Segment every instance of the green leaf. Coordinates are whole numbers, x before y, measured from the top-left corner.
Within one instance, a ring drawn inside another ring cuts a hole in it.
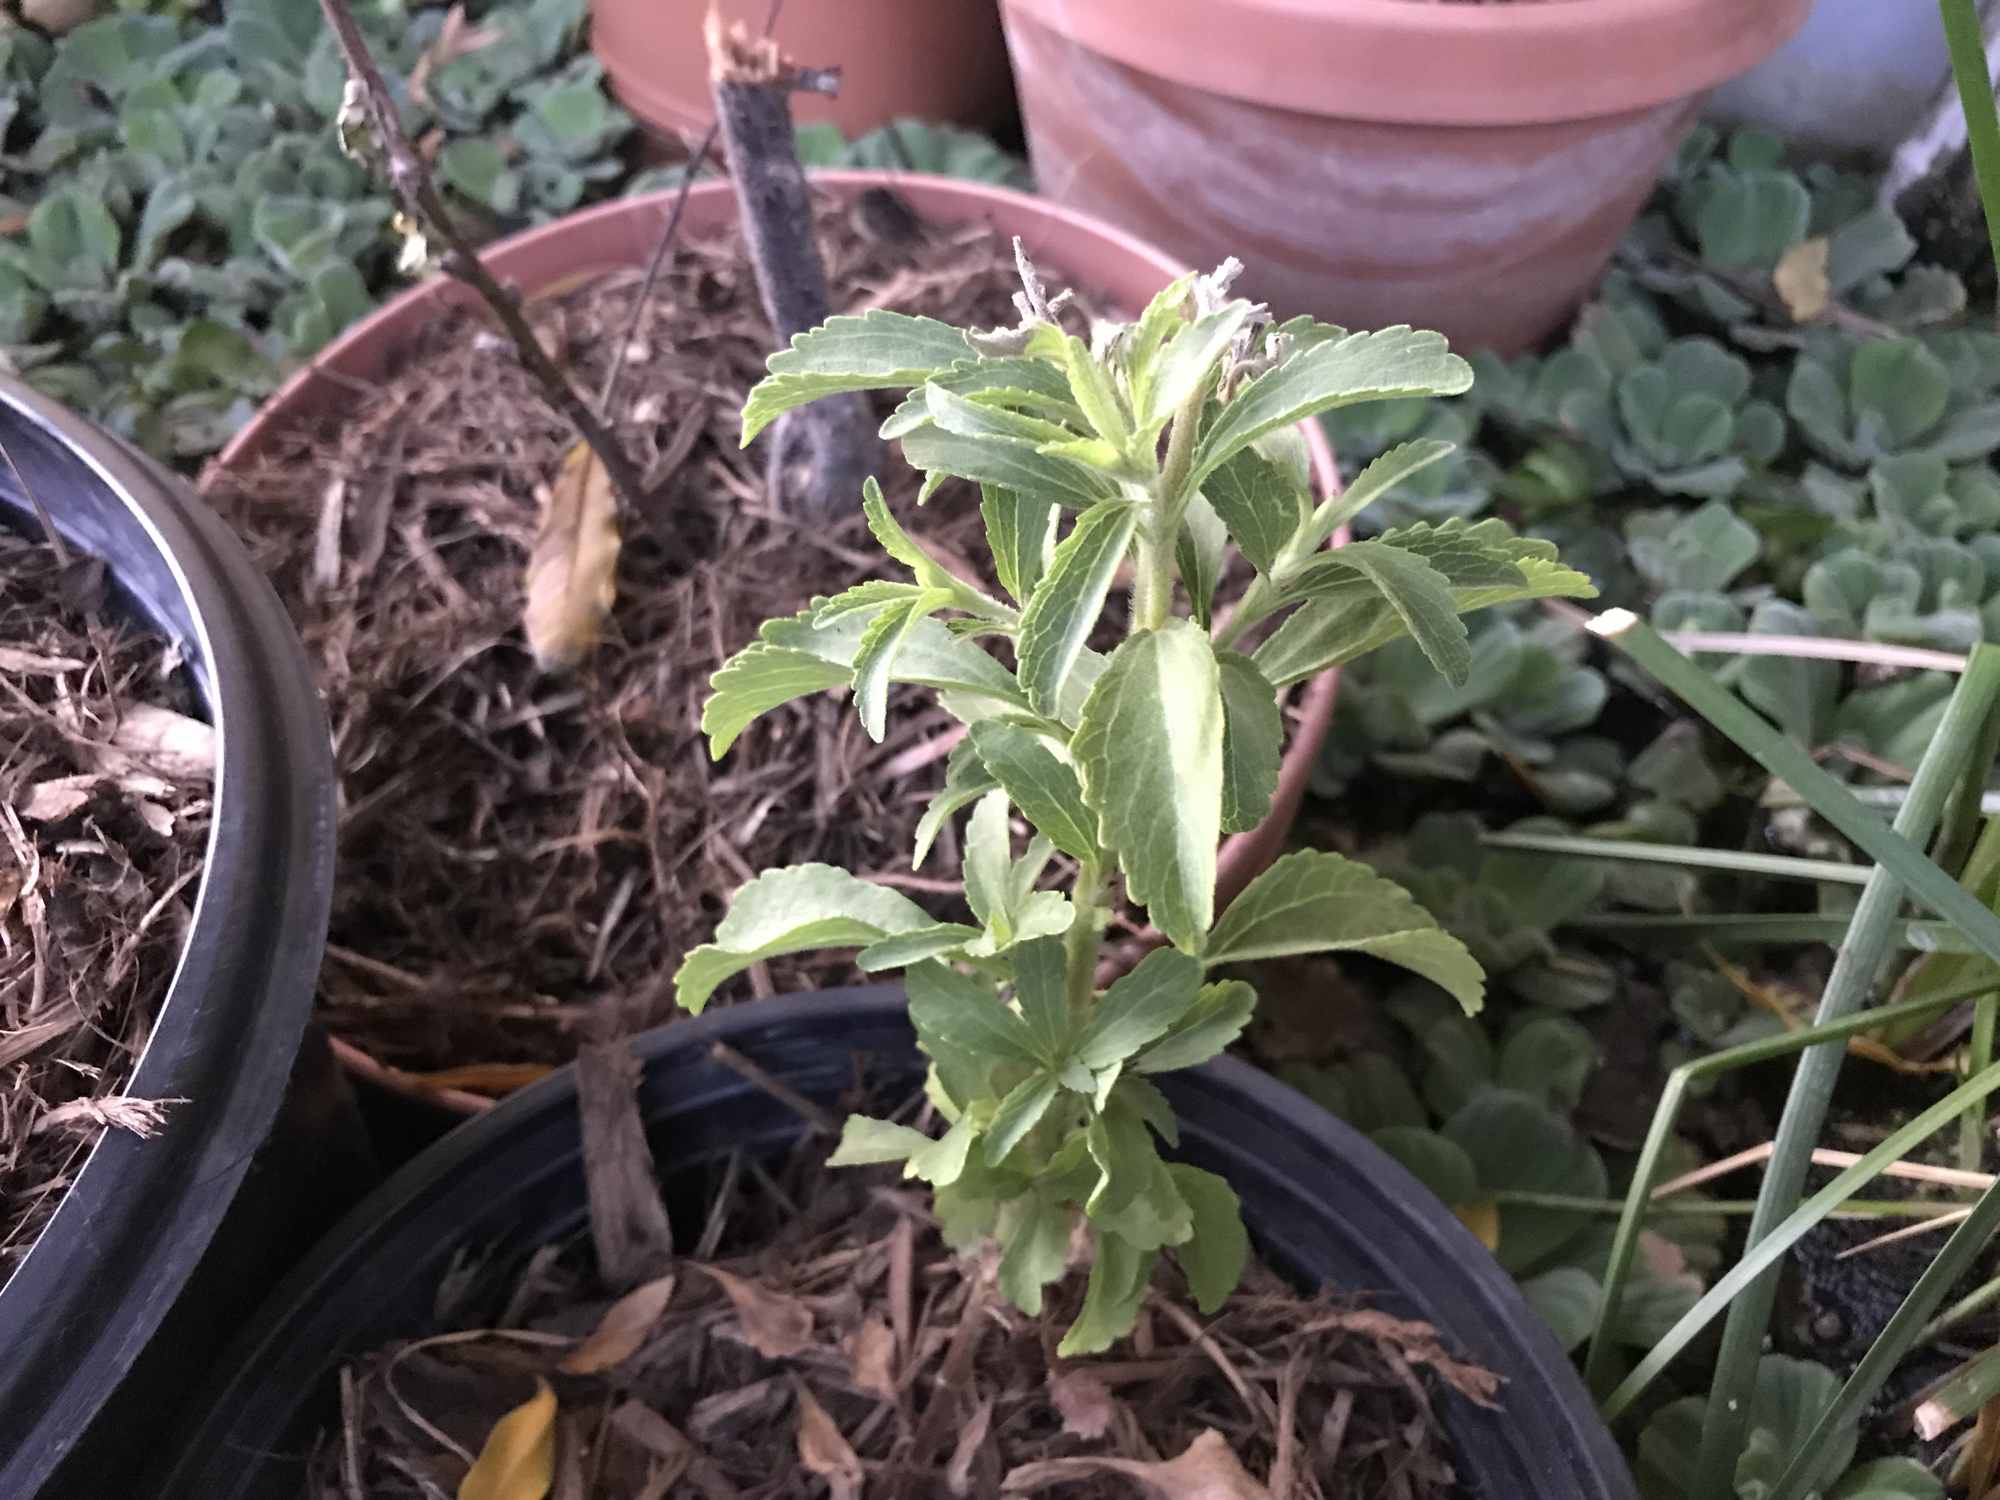
[[[1200,491],[1223,522],[1242,553],[1261,573],[1269,574],[1285,545],[1299,528],[1307,498],[1281,466],[1264,457],[1254,447],[1243,447],[1206,478]]]
[[[1256,992],[1246,981],[1232,980],[1202,986],[1195,1003],[1169,1031],[1128,1063],[1129,1070],[1139,1073],[1160,1073],[1198,1065],[1226,1049],[1246,1027],[1256,1006]]]
[[[930,915],[906,897],[823,863],[767,870],[737,890],[712,942],[695,948],[685,958],[675,977],[678,1004],[698,1013],[719,983],[770,957],[815,949],[870,945],[888,936],[934,925]]]
[[[1077,405],[1095,433],[1121,455],[1131,439],[1130,424],[1116,391],[1107,374],[1092,356],[1089,346],[1071,334],[1064,339],[1065,363],[1070,388]]]
[[[861,316],[839,316],[793,339],[790,348],[771,355],[767,363],[769,374],[750,391],[743,413],[743,446],[747,446],[768,424],[786,411],[834,393],[915,386],[965,359],[969,348],[959,331],[939,321],[874,308]]]
[[[1950,375],[1942,362],[1916,339],[1879,339],[1865,342],[1854,353],[1849,374],[1849,394],[1858,438],[1865,424],[1875,427],[1879,435],[1875,443],[1863,445],[1887,452],[1910,446],[1942,418],[1950,401]]]
[[[1080,860],[1096,860],[1095,818],[1086,805],[1075,770],[1059,758],[1033,732],[1004,720],[987,720],[973,725],[969,735],[975,751],[1010,799],[1042,834],[1064,852]]]
[[[1419,1039],[1429,1064],[1423,1079],[1424,1099],[1435,1115],[1447,1118],[1492,1083],[1493,1071],[1493,1049],[1484,1027],[1469,1016],[1455,1012],[1441,1018],[1423,1031]]]
[[[1319,505],[1294,551],[1301,557],[1323,544],[1341,524],[1358,516],[1396,485],[1456,451],[1456,443],[1434,439],[1419,439],[1394,446],[1371,461],[1339,494]]]
[[[1217,1313],[1240,1282],[1248,1258],[1249,1244],[1236,1193],[1222,1177],[1178,1162],[1167,1167],[1176,1186],[1193,1215],[1193,1236],[1174,1251],[1200,1311],[1208,1316]]]
[[[861,950],[856,957],[856,967],[866,974],[902,968],[927,959],[939,958],[959,953],[982,936],[980,929],[957,923],[938,923],[931,926],[883,939]]]
[[[869,529],[886,553],[912,570],[917,584],[943,596],[937,607],[952,606],[997,619],[1010,619],[1012,612],[935,561],[910,537],[891,512],[875,478],[871,475],[863,481],[863,510]]]
[[[1596,1277],[1579,1267],[1562,1266],[1521,1282],[1520,1289],[1532,1307],[1551,1328],[1566,1352],[1574,1352],[1595,1328],[1604,1292]]]
[[[924,387],[923,394],[927,416],[938,428],[964,438],[1001,440],[1027,444],[1038,451],[1045,451],[1047,446],[1086,441],[1065,425],[996,403],[966,398],[933,381]]]
[[[1245,299],[1233,299],[1222,307],[1182,325],[1151,363],[1150,378],[1145,384],[1146,406],[1138,424],[1141,434],[1149,438],[1158,433],[1188,399],[1200,390],[1253,309]]]
[[[1371,1133],[1370,1140],[1398,1162],[1443,1203],[1453,1206],[1474,1203],[1480,1195],[1477,1174],[1471,1159],[1462,1148],[1429,1128],[1405,1125],[1386,1126]]]
[[[1148,954],[1136,967],[1113,983],[1095,1005],[1076,1048],[1076,1059],[1093,1072],[1121,1062],[1162,1036],[1187,1015],[1200,997],[1202,962],[1183,953],[1163,948]]]
[[[1102,1237],[1117,1237],[1146,1250],[1185,1242],[1192,1231],[1192,1214],[1154,1144],[1150,1130],[1135,1112],[1115,1107],[1090,1122],[1085,1135],[1088,1148],[1100,1171],[1099,1181],[1086,1204],[1086,1212]]]
[[[1923,1464],[1912,1458],[1889,1457],[1862,1464],[1850,1470],[1828,1493],[1828,1500],[1944,1500],[1946,1489]]]
[[[1052,1065],[1068,1055],[1071,1026],[1066,989],[1066,957],[1064,945],[1058,938],[1046,937],[1017,944],[1012,951],[1016,1003],[1042,1059]]]
[[[1517,1090],[1559,1111],[1568,1112],[1579,1104],[1587,1081],[1597,1064],[1597,1049],[1588,1031],[1563,1017],[1541,1017],[1529,1021],[1504,1040],[1494,1076],[1499,1086]]]
[[[1295,354],[1249,383],[1230,402],[1202,438],[1195,461],[1192,482],[1200,486],[1224,462],[1264,434],[1321,412],[1361,401],[1406,396],[1440,396],[1460,393],[1470,387],[1473,373],[1465,361],[1449,353],[1445,339],[1439,334],[1397,326],[1318,343]]]
[[[1442,930],[1402,887],[1383,878],[1364,865],[1324,851],[1300,850],[1282,857],[1246,887],[1217,921],[1203,959],[1209,966],[1322,951],[1362,951],[1413,970],[1450,992],[1469,1014],[1482,1004],[1485,975],[1462,943]]]
[[[966,1167],[977,1131],[970,1113],[965,1113],[953,1122],[942,1138],[927,1142],[922,1149],[912,1153],[906,1165],[905,1176],[922,1179],[936,1187],[947,1187],[959,1180]]]
[[[1041,1315],[1044,1287],[1061,1278],[1066,1269],[1073,1214],[1068,1205],[1042,1192],[1027,1193],[1007,1206],[1000,1237],[1002,1252],[997,1272],[1000,1289],[1009,1302],[1031,1316]]]
[[[1112,580],[1137,528],[1140,508],[1125,500],[1108,500],[1085,512],[1055,551],[1052,563],[1024,611],[1018,635],[1019,677],[1038,713],[1055,712],[1065,680],[1101,614]]]
[[[1243,832],[1256,827],[1267,815],[1278,781],[1284,726],[1275,690],[1250,658],[1228,650],[1215,652],[1225,716],[1222,830],[1226,833]]]
[[[1033,1038],[1022,1018],[1006,1006],[989,984],[932,961],[913,966],[905,975],[911,1019],[925,1052],[944,1065],[947,1053],[968,1056],[983,1066],[991,1061],[1009,1060],[1032,1064],[1039,1062]]]
[[[1044,360],[1027,358],[971,359],[938,374],[923,386],[913,389],[879,431],[884,440],[898,439],[932,420],[925,390],[933,383],[956,395],[1008,409],[1032,412],[1059,424],[1081,424],[1082,414],[1076,407],[1065,375]]]
[[[769,621],[760,630],[759,639],[726,662],[711,679],[711,694],[704,706],[702,728],[709,735],[711,757],[718,759],[756,717],[799,696],[851,683],[867,630],[880,612],[914,596],[909,585],[865,584],[834,600],[818,599],[794,617]],[[975,643],[955,637],[937,620],[913,621],[889,669],[888,681],[918,684],[944,693],[965,692],[1025,710],[1030,706],[1011,673]],[[842,605],[851,595],[859,600],[854,608]]]
[[[840,1142],[827,1161],[827,1165],[837,1167],[865,1165],[905,1161],[914,1153],[930,1146],[933,1140],[922,1132],[907,1126],[859,1115],[850,1115],[844,1123]]]
[[[1131,899],[1146,906],[1152,923],[1184,952],[1201,952],[1213,914],[1216,848],[1220,833],[1224,771],[1222,707],[1218,669],[1206,633],[1184,619],[1125,639],[1089,695],[1071,749],[1083,776],[1085,799],[1098,813],[1100,842],[1117,852]]]
[[[920,867],[945,823],[959,810],[998,786],[998,782],[986,767],[969,738],[955,746],[948,759],[945,785],[932,800],[919,822],[915,835],[916,849],[911,868]]]
[[[1477,1094],[1446,1123],[1443,1134],[1471,1157],[1482,1189],[1559,1193],[1583,1197],[1603,1197],[1608,1189],[1603,1161],[1563,1118],[1535,1100],[1509,1090],[1495,1088]],[[1588,1214],[1534,1206],[1502,1204],[1498,1260],[1512,1273],[1535,1268],[1589,1227]]]
[[[1455,685],[1464,685],[1471,668],[1471,651],[1468,634],[1459,612],[1451,580],[1417,553],[1376,540],[1350,543],[1326,560],[1363,575],[1379,591],[1432,664]]]
[[[1159,1254],[1156,1250],[1140,1251],[1118,1237],[1099,1233],[1097,1237],[1097,1253],[1092,1264],[1083,1307],[1057,1347],[1058,1357],[1068,1358],[1104,1352],[1133,1329]]]
[[[897,660],[912,633],[934,611],[950,601],[949,595],[931,589],[906,604],[893,605],[877,614],[865,628],[855,658],[853,685],[857,711],[866,734],[879,744],[886,733],[887,695]]]
[[[1012,863],[1007,794],[995,790],[980,797],[968,825],[963,864],[963,877],[967,902],[977,920],[996,933],[1003,945],[1011,933],[1005,931],[1010,916],[1009,885]]]
[[[1014,1088],[1001,1102],[992,1119],[985,1140],[986,1159],[990,1165],[998,1166],[1046,1113],[1060,1086],[1054,1074],[1043,1072],[1032,1075]]]
[[[1039,452],[1035,443],[1008,436],[969,437],[934,424],[915,429],[902,439],[905,461],[930,475],[949,475],[985,485],[1034,494],[1072,508],[1086,509],[1114,495],[1114,483],[1096,470],[1065,458]]]
[[[1192,616],[1203,630],[1211,629],[1214,597],[1227,566],[1229,542],[1228,529],[1199,490],[1188,494],[1176,543],[1175,561],[1183,584],[1189,594]]]
[[[1058,506],[1041,496],[987,486],[982,491],[982,513],[998,579],[1007,592],[1020,604],[1026,605],[1038,587],[1054,551]]]

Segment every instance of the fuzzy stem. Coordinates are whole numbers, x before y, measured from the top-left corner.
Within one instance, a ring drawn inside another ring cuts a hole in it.
[[[1175,578],[1175,544],[1186,503],[1187,480],[1192,468],[1194,447],[1206,394],[1205,386],[1193,392],[1175,413],[1169,432],[1166,457],[1151,499],[1151,513],[1137,551],[1133,597],[1133,631],[1162,629],[1170,617]]]
[[[1094,981],[1100,945],[1098,923],[1107,885],[1098,862],[1088,861],[1080,864],[1072,892],[1073,920],[1065,939],[1067,970],[1067,999],[1072,1016],[1081,1017],[1088,1008],[1094,993]]]

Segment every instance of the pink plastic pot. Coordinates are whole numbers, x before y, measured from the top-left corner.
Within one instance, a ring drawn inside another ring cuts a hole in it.
[[[1045,194],[1123,225],[1197,265],[1234,252],[1252,267],[1243,285],[1283,314],[1306,312],[1356,328],[1405,323],[1442,330],[1457,345],[1518,352],[1560,326],[1595,281],[1709,88],[1757,64],[1800,25],[1811,0],[1523,0],[1488,4],[1400,0],[1122,0],[1002,0],[1038,185]]]
[[[842,68],[839,96],[798,95],[792,106],[800,123],[834,123],[852,137],[900,116],[990,128],[1007,113],[1012,98],[996,0],[795,0],[782,10],[774,34],[786,53],[804,65]],[[711,0],[591,0],[591,45],[622,103],[655,129],[679,134],[703,127],[713,117],[703,25]],[[719,0],[722,16],[761,33],[770,9],[770,0]]]
[[[1090,288],[1116,304],[1136,309],[1187,269],[1154,247],[1078,211],[1010,190],[941,178],[853,171],[813,174],[817,189],[851,199],[868,189],[892,185],[923,219],[946,223],[981,219],[1023,240],[1030,254],[1063,279]],[[246,463],[263,450],[277,431],[313,413],[340,410],[356,386],[380,379],[421,328],[453,308],[479,306],[476,295],[458,282],[440,276],[411,289],[349,329],[281,388],[214,461],[223,470]],[[527,295],[555,283],[645,264],[675,195],[670,191],[604,204],[494,244],[483,256],[490,269]],[[1281,852],[1332,719],[1336,676],[1331,670],[1307,685],[1296,700],[1292,730],[1270,816],[1254,830],[1232,836],[1224,845],[1219,870],[1218,908]],[[682,228],[693,234],[712,233],[735,220],[738,206],[728,181],[697,183],[689,194]],[[1333,454],[1316,422],[1302,425],[1319,483],[1330,494],[1340,485]]]

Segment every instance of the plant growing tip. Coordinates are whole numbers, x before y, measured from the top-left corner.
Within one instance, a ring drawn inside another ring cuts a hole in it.
[[[691,952],[676,978],[680,1003],[698,1009],[724,980],[763,959],[808,948],[858,947],[865,972],[901,969],[943,1137],[864,1116],[848,1121],[834,1164],[895,1162],[933,1187],[939,1223],[954,1246],[997,1238],[1002,1291],[1037,1312],[1081,1216],[1094,1249],[1087,1291],[1060,1353],[1102,1351],[1131,1329],[1161,1255],[1171,1253],[1199,1306],[1212,1311],[1236,1286],[1248,1249],[1234,1193],[1222,1179],[1160,1156],[1176,1139],[1173,1111],[1151,1076],[1206,1062],[1242,1033],[1256,1001],[1250,985],[1214,973],[1225,964],[1313,952],[1362,951],[1412,970],[1476,1010],[1485,984],[1479,963],[1399,886],[1336,854],[1303,850],[1281,860],[1217,913],[1217,841],[1264,819],[1278,778],[1281,689],[1405,636],[1439,669],[1462,681],[1470,661],[1462,612],[1521,599],[1594,596],[1589,580],[1495,521],[1400,527],[1343,550],[1321,546],[1360,505],[1447,451],[1435,442],[1386,458],[1352,503],[1315,499],[1292,444],[1295,423],[1357,402],[1457,393],[1472,375],[1438,335],[1399,327],[1356,335],[1303,318],[1274,326],[1265,308],[1229,294],[1238,264],[1173,283],[1133,321],[1075,336],[1018,241],[1017,325],[972,332],[884,310],[830,319],[777,353],[744,407],[746,442],[783,413],[823,397],[882,388],[910,393],[885,426],[929,492],[948,477],[979,483],[993,573],[1013,605],[951,570],[908,537],[872,483],[862,499],[873,533],[907,577],[865,583],[765,627],[714,676],[702,723],[717,757],[764,712],[811,691],[850,687],[865,733],[883,739],[893,684],[925,687],[968,729],[918,834],[920,864],[942,826],[969,806],[961,876],[971,922],[941,922],[903,896],[826,865],[765,872],[740,890],[712,942]],[[1169,943],[1101,992],[1094,979],[1120,879]],[[1108,655],[1088,644],[1126,564],[1133,579],[1128,634]],[[1233,544],[1257,574],[1226,626],[1214,620],[1214,593]]]

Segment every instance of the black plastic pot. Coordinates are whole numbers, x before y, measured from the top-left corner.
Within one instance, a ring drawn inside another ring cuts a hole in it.
[[[1490,1413],[1452,1397],[1442,1409],[1473,1493],[1496,1500],[1633,1500],[1633,1483],[1566,1356],[1493,1259],[1444,1207],[1376,1147],[1286,1086],[1241,1062],[1227,1058],[1161,1080],[1180,1115],[1184,1157],[1228,1176],[1263,1253],[1299,1280],[1369,1293],[1383,1310],[1430,1319],[1464,1355],[1505,1376],[1504,1409]],[[587,1215],[573,1084],[565,1069],[454,1131],[361,1204],[280,1289],[224,1367],[230,1372],[172,1476],[147,1493],[169,1500],[297,1500],[314,1435],[337,1414],[336,1373],[341,1361],[395,1339],[430,1332],[434,1291],[456,1251],[500,1245],[517,1254],[581,1232]],[[798,1139],[800,1124],[792,1111],[709,1056],[712,1043],[725,1041],[801,1092],[829,1102],[853,1084],[857,1055],[873,1080],[915,1080],[921,1069],[899,990],[867,987],[753,1002],[652,1031],[636,1043],[645,1063],[641,1107],[673,1200],[737,1149],[778,1155]]]
[[[234,536],[186,487],[120,441],[11,381],[0,384],[0,524],[39,533],[23,484],[73,549],[104,560],[118,604],[179,645],[220,743],[212,832],[190,935],[150,1040],[126,1089],[139,1097],[183,1099],[151,1141],[109,1131],[0,1298],[0,1495],[12,1500],[141,1494],[132,1477],[178,1433],[210,1358],[303,1250],[367,1186],[367,1162],[350,1096],[310,1015],[332,890],[334,789],[328,730],[301,650],[279,602]]]

